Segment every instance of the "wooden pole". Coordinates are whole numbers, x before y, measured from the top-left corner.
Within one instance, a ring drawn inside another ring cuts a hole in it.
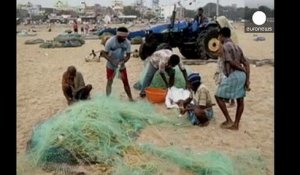
[[[216,17],[220,16],[219,15],[219,0],[217,0],[216,9]]]

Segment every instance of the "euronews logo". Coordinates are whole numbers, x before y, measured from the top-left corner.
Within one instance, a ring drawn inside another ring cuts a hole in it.
[[[246,22],[245,25],[245,32],[248,33],[270,33],[274,32],[274,20],[270,18],[267,18],[266,14],[264,12],[260,11],[257,11],[253,13],[252,17],[252,21],[250,22]]]

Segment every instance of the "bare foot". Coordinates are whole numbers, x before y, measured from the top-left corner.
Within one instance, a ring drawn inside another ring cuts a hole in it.
[[[227,128],[227,129],[234,130],[239,130],[239,129],[238,125],[233,124],[233,125]]]
[[[131,102],[135,102],[135,100],[131,98],[128,100]]]
[[[222,128],[227,128],[232,126],[233,124],[233,122],[231,121],[227,121],[223,122],[220,126]]]

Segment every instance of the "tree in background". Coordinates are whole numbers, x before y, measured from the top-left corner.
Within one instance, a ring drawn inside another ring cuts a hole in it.
[[[266,6],[260,6],[259,5],[258,10],[263,11],[266,15],[268,17],[274,17],[274,10],[271,9]]]
[[[155,14],[151,13],[147,12],[149,13],[145,13],[144,18],[149,20],[155,18],[157,16]]]
[[[193,10],[184,9],[184,13],[186,18],[194,18],[196,14],[196,12],[197,11]]]
[[[123,14],[126,15],[134,15],[138,17],[142,16],[141,15],[141,14],[138,10],[137,11],[135,7],[131,6],[125,6],[123,9]]]

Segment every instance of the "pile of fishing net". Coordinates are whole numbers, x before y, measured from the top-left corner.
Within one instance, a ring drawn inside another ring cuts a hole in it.
[[[39,125],[34,129],[29,149],[30,157],[34,164],[41,165],[51,162],[56,163],[61,163],[63,162],[72,164],[81,163],[101,162],[106,164],[110,164],[117,157],[123,154],[124,149],[131,145],[139,130],[149,124],[158,123],[171,122],[171,119],[159,115],[155,113],[151,105],[147,103],[133,103],[123,102],[113,97],[109,98],[103,96],[99,96],[89,101],[80,102],[71,106],[63,112],[52,117],[45,122]]]
[[[39,39],[35,39],[27,40],[26,39],[25,44],[38,44],[46,42],[42,39],[37,38]]]
[[[186,88],[186,83],[183,75],[181,71],[178,66],[175,66],[175,79],[174,86],[178,88]],[[149,87],[162,88],[166,88],[166,85],[161,76],[159,72],[160,71],[157,71],[154,76],[152,81]],[[135,83],[133,87],[137,90],[141,90],[141,85],[144,80],[144,79],[150,63],[149,63],[147,59],[145,63],[146,64],[145,67],[140,74],[139,79],[140,80],[136,83]],[[187,67],[189,66],[185,66],[187,73],[187,75],[191,74],[192,72],[190,68]],[[165,73],[165,75],[167,79],[167,81],[169,81],[169,77],[167,73]]]
[[[17,36],[26,37],[28,36],[29,37],[38,35],[35,33],[33,33],[23,30],[21,32],[17,33]]]
[[[55,41],[57,41],[61,43],[65,43],[67,41],[78,41],[82,46],[85,43],[84,38],[79,34],[73,33],[75,34],[70,33],[72,34],[61,34],[55,37],[54,40]]]
[[[62,48],[63,47],[63,43],[62,43],[55,41],[51,40],[47,40],[47,41],[39,45],[41,46],[38,47],[43,48]]]
[[[102,37],[101,35],[101,43],[104,47],[106,43],[112,36],[113,35],[111,35],[106,35]]]
[[[83,40],[81,35],[76,33],[72,33],[70,34],[60,34],[53,39],[56,41],[63,42],[69,40],[80,40],[83,44],[84,42],[84,40]]]
[[[88,34],[87,34],[83,36],[84,38],[84,40],[99,40],[100,37],[97,35],[90,33]]]
[[[90,174],[136,175],[174,174],[171,169],[179,168],[187,174],[212,175],[254,175],[263,175],[265,172],[263,161],[259,156],[248,159],[243,156],[238,157],[239,159],[231,159],[227,154],[216,152],[205,152],[201,153],[172,146],[163,148],[153,145],[137,143],[137,138],[142,129],[151,125],[154,127],[176,127],[179,119],[173,116],[166,117],[156,113],[152,105],[144,101],[140,102],[129,103],[114,97],[107,97],[103,95],[98,95],[91,100],[79,102],[69,107],[64,111],[57,114],[34,128],[30,143],[27,148],[26,163],[33,167],[41,167],[46,170],[49,167],[56,167],[56,172],[67,174],[67,169],[73,169],[61,165],[89,165],[89,167],[97,167]],[[18,161],[17,174],[27,174],[22,171],[22,162]],[[248,169],[252,167],[250,174],[244,174],[245,168]]]
[[[102,33],[100,36],[99,34],[99,39],[101,40],[105,38],[113,36],[113,34],[108,32],[106,32]]]
[[[56,48],[73,47],[77,47],[82,46],[85,42],[83,37],[79,34],[74,34],[70,33],[72,34],[61,34],[55,37],[53,40],[49,41],[46,42],[40,45],[41,48]]]
[[[67,29],[66,31],[65,29],[65,33],[67,33],[71,34],[73,31],[71,29]]]
[[[133,37],[131,40],[131,44],[142,44],[143,42],[143,38],[139,36],[135,36],[137,37]]]
[[[98,30],[97,33],[100,37],[106,35],[115,35],[117,30],[117,28],[103,28],[105,29]]]

